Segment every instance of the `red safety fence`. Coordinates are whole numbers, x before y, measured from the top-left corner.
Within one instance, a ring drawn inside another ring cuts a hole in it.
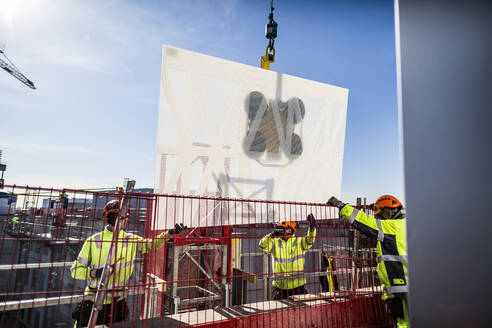
[[[107,287],[108,299],[114,299],[102,311],[107,320],[106,325],[116,327],[175,327],[188,326],[211,327],[388,327],[393,325],[380,298],[382,292],[376,270],[376,244],[338,218],[338,209],[322,204],[283,202],[153,194],[151,189],[143,189],[127,194],[110,190],[96,191],[5,186],[9,199],[7,207],[0,208],[0,327],[73,327],[75,322],[71,315],[84,303],[89,309],[94,296],[83,294],[87,286],[97,286],[97,278],[72,278],[79,265],[94,271],[102,266],[93,248],[104,249],[110,245],[99,233],[104,232],[103,207],[107,202],[125,196],[129,201],[129,220],[124,230],[128,235],[116,243],[112,279]],[[282,259],[274,259],[259,247],[260,241],[282,221],[297,221],[296,244],[286,236],[283,245],[280,238],[266,238],[282,247],[293,246],[282,254]],[[272,284],[281,284],[296,281],[302,286],[296,291],[304,294],[278,299],[281,294]],[[177,222],[188,227],[177,235],[168,235],[155,244],[156,251],[143,246],[158,241],[159,234],[173,227]],[[303,239],[308,233],[307,215],[312,213],[316,219],[316,233],[314,239]],[[82,247],[90,236],[101,242],[88,242],[91,256],[83,256]],[[274,273],[275,263],[285,269],[292,262],[298,263],[296,268]],[[74,260],[80,262],[74,270]],[[299,261],[304,258],[304,267]]]

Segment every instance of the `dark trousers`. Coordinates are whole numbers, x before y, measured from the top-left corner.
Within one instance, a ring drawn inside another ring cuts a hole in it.
[[[322,291],[323,292],[331,292],[329,289],[329,284],[328,279],[326,275],[318,277],[321,285]],[[339,290],[337,277],[336,275],[332,275],[333,291],[337,291]]]
[[[127,318],[128,314],[128,307],[125,299],[118,301],[117,302],[115,298],[113,304],[113,314],[111,318],[111,308],[112,304],[104,304],[102,309],[99,313],[96,321],[96,325],[104,324],[109,325],[109,324],[123,321]],[[72,313],[72,318],[76,320],[77,324],[77,328],[86,327],[88,323],[94,302],[88,300],[86,301],[80,302]]]
[[[307,294],[307,292],[304,285],[291,289],[280,289],[275,287],[273,288],[272,297],[273,300],[278,300],[287,299],[289,296],[303,294]]]
[[[397,324],[398,318],[403,319],[405,318],[405,312],[406,312],[408,308],[407,309],[403,308],[407,306],[406,297],[396,297],[394,298],[385,300],[393,320],[393,322],[396,328]]]

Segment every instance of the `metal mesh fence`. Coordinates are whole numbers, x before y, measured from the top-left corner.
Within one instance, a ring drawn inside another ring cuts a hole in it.
[[[100,238],[102,243],[90,242],[91,248],[100,245],[101,255],[110,242],[103,237],[108,229],[103,218],[103,207],[107,202],[126,196],[129,200],[129,219],[123,230],[125,234],[113,247],[115,251],[112,279],[106,289],[110,303],[105,307],[106,325],[117,327],[241,326],[268,327],[302,327],[392,326],[380,297],[382,292],[376,270],[375,242],[361,235],[339,218],[337,209],[323,204],[316,204],[153,194],[151,190],[138,190],[128,194],[112,191],[96,191],[5,186],[12,199],[0,215],[0,327],[72,327],[75,323],[72,314],[80,304],[94,299],[90,286],[97,285],[97,278],[74,279],[74,260],[90,272],[102,267],[97,251],[90,250],[91,256],[83,256],[82,248],[88,239]],[[295,236],[280,238],[267,236],[281,221],[297,221]],[[278,286],[288,280],[301,282],[300,294],[278,299]],[[259,246],[261,239],[278,244],[284,265],[281,273],[275,258]],[[305,217],[312,213],[317,220],[315,236],[307,242],[310,229]],[[188,228],[178,234],[162,234],[177,223],[183,223]]]

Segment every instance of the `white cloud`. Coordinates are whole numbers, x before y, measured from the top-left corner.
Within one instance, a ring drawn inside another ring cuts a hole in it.
[[[15,58],[22,62],[29,60],[41,64],[69,67],[97,72],[106,72],[120,68],[119,63],[131,57],[143,55],[147,50],[146,45],[159,43],[163,40],[182,40],[205,43],[208,35],[218,35],[222,42],[234,36],[229,33],[236,17],[237,0],[221,0],[204,3],[193,1],[168,1],[161,3],[161,10],[154,10],[145,7],[146,3],[95,1],[18,0],[9,2],[10,8],[0,20],[0,34],[5,39],[1,41],[7,44],[7,52],[15,53]],[[210,19],[211,14],[221,16],[220,20]],[[224,29],[223,33],[210,33],[219,31]],[[160,52],[160,48],[154,50]]]
[[[138,33],[135,29],[136,22],[129,13],[129,5],[121,4],[111,6],[109,2],[75,1],[34,1],[16,0],[14,5],[15,15],[10,23],[6,22],[0,24],[0,29],[5,29],[8,33],[1,33],[8,39],[2,41],[7,44],[7,50],[15,53],[18,61],[24,61],[23,57],[39,64],[46,64],[56,66],[65,66],[73,68],[99,72],[103,72],[116,67],[119,58],[122,54],[135,52],[130,46]],[[117,9],[117,14],[112,10]]]

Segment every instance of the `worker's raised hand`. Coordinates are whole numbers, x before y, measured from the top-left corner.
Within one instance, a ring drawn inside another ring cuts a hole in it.
[[[182,231],[187,229],[187,227],[182,224],[180,224],[176,223],[174,229],[170,229],[168,230],[168,234],[172,235],[181,233]]]
[[[271,232],[270,236],[273,237],[277,237],[285,235],[285,227],[281,226],[276,226],[272,232]]]
[[[332,196],[328,201],[327,204],[334,206],[340,209],[342,209],[345,204],[336,198]]]
[[[307,217],[307,222],[308,220],[310,230],[313,231],[315,229],[316,225],[316,220],[313,214],[309,214]]]

